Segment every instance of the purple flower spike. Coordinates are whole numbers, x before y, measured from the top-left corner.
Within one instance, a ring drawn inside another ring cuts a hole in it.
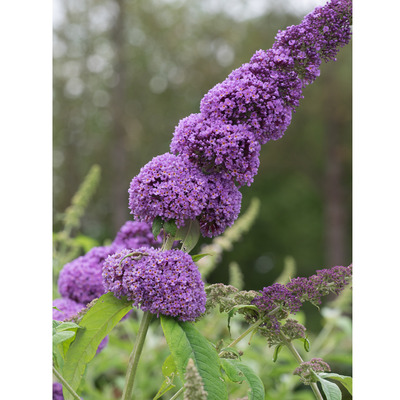
[[[124,248],[135,249],[143,246],[152,247],[158,247],[163,241],[160,239],[156,241],[153,236],[151,227],[148,223],[144,222],[134,221],[127,221],[120,229],[115,238],[112,244],[116,247],[116,251],[120,250]]]
[[[200,274],[190,255],[180,250],[174,250],[162,251],[143,247],[134,251],[142,253],[142,257],[125,257],[131,252],[126,249],[107,258],[103,267],[103,279],[105,290],[113,292],[116,297],[127,296],[127,300],[133,300],[133,305],[158,316],[162,314],[177,317],[182,321],[193,321],[205,311],[206,296]]]
[[[164,221],[174,219],[178,228],[184,226],[186,220],[193,220],[197,218],[200,224],[202,235],[210,237],[220,234],[235,221],[240,210],[241,194],[233,181],[225,179],[217,173],[207,175],[202,173],[198,167],[181,157],[167,153],[156,157],[142,168],[139,174],[132,180],[129,191],[129,208],[136,219],[151,222],[159,215]]]
[[[181,120],[175,130],[174,137],[171,143],[171,151],[176,154],[181,154],[187,157],[192,163],[196,164],[206,173],[220,172],[226,179],[235,179],[241,185],[247,184],[249,186],[253,182],[253,178],[257,173],[259,165],[259,155],[261,146],[250,129],[245,125],[234,125],[217,120],[207,119],[201,114],[193,114],[188,117]]]
[[[67,297],[79,303],[86,304],[105,293],[103,288],[101,275],[102,271],[102,264],[106,257],[115,252],[115,246],[106,246],[104,247],[96,247],[92,249],[86,254],[77,258],[64,266],[60,273],[58,283],[58,290],[62,297]]]

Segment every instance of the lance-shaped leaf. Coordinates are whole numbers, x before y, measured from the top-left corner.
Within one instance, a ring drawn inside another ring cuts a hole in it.
[[[100,297],[96,303],[88,310],[79,323],[79,326],[84,329],[78,329],[75,339],[70,346],[66,354],[62,372],[63,376],[73,389],[76,391],[78,388],[87,365],[95,355],[98,347],[101,342],[124,315],[126,315],[132,308],[131,302],[125,300],[117,299],[113,294],[109,292]],[[72,395],[64,388],[63,392],[65,400],[73,400]]]
[[[179,321],[170,317],[161,315],[161,324],[170,350],[176,364],[179,376],[184,383],[186,368],[190,358],[194,361],[196,368],[202,379],[208,400],[228,400],[227,388],[221,376],[220,365],[220,360],[215,348],[211,344],[194,326],[192,323]]]
[[[327,400],[341,400],[342,398],[342,394],[340,389],[336,384],[325,379],[324,379],[317,374],[318,378],[318,379],[321,384],[322,389],[325,395]]]
[[[244,379],[250,387],[249,396],[249,400],[265,400],[265,391],[264,386],[260,378],[256,375],[252,369],[242,362],[234,359],[221,359],[221,364],[226,374],[231,381],[241,383]]]
[[[345,376],[334,373],[320,373],[317,375],[321,378],[326,378],[336,380],[340,382],[348,391],[352,396],[352,377],[348,376]]]

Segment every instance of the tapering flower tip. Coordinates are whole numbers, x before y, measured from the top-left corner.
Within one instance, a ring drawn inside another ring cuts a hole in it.
[[[63,393],[62,384],[58,382],[53,382],[53,394],[52,399],[55,400],[64,400]]]
[[[114,246],[100,246],[92,249],[86,254],[70,262],[63,267],[60,273],[58,281],[58,290],[62,297],[67,297],[79,303],[86,304],[105,293],[102,283],[102,264],[106,257],[115,252]]]
[[[162,243],[162,239],[155,240],[152,231],[150,224],[143,221],[127,221],[120,229],[117,234],[112,244],[116,247],[116,251],[121,250],[125,248],[135,249],[143,246],[152,247],[158,247]]]
[[[64,321],[79,313],[85,306],[85,304],[82,304],[68,298],[61,297],[63,298],[58,298],[53,300],[53,307],[57,307],[57,309],[53,309],[53,320]]]
[[[339,294],[349,283],[352,277],[352,265],[347,267],[341,266],[337,266],[327,269],[318,270],[316,274],[311,276],[308,278],[300,277],[292,279],[286,286],[292,294],[303,301],[308,301],[316,305],[321,304],[321,298],[331,293]]]
[[[175,130],[170,149],[172,153],[184,155],[191,162],[196,164],[206,173],[218,172],[228,179],[236,180],[239,185],[249,185],[253,182],[253,178],[257,173],[259,165],[260,144],[255,138],[251,130],[245,125],[236,125],[218,120],[207,119],[200,114],[193,114],[181,120]]]
[[[176,317],[183,321],[192,321],[205,312],[206,296],[200,274],[190,255],[178,249],[165,251],[143,247],[134,250],[125,249],[107,258],[103,266],[103,281],[105,289],[112,292],[118,298],[125,296],[132,301],[133,305],[158,316],[161,314]],[[134,257],[128,255],[132,252],[136,253]]]
[[[197,218],[200,224],[202,235],[210,237],[218,235],[234,222],[238,215],[240,210],[241,194],[233,181],[225,179],[218,173],[206,175],[201,172],[199,168],[182,157],[167,153],[156,157],[142,168],[139,174],[132,180],[129,190],[129,208],[136,219],[151,222],[159,215],[164,221],[174,219],[178,228],[184,226],[186,220],[193,220]]]
[[[322,60],[327,61],[334,60],[340,48],[349,43],[351,36],[352,12],[352,0],[332,0],[324,6],[315,8],[311,13],[307,15],[299,25],[290,26],[286,30],[278,32],[273,48],[276,49],[286,49],[288,56],[294,60],[294,69],[302,79],[305,85],[313,82],[319,74],[319,67]]]
[[[254,66],[248,63],[233,71],[226,80],[212,88],[201,100],[200,109],[205,118],[221,120],[225,123],[238,124],[245,124],[253,134],[255,139],[263,145],[271,139],[276,140],[282,137],[290,123],[294,106],[298,104],[298,100],[301,96],[301,81],[295,76],[285,74],[272,68],[268,75],[263,80],[253,72]]]

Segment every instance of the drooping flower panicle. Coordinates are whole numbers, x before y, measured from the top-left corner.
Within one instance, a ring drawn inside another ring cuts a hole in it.
[[[126,249],[107,258],[103,267],[103,281],[105,290],[113,292],[116,297],[126,296],[128,300],[132,301],[133,305],[157,315],[162,314],[177,317],[183,321],[193,321],[205,311],[206,296],[200,274],[190,255],[180,250],[174,250],[162,251],[144,247],[133,250]],[[129,256],[132,252],[136,256]]]

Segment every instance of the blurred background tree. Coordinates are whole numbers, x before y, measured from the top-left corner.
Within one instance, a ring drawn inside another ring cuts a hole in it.
[[[232,70],[247,62],[255,51],[270,48],[278,30],[300,22],[304,15],[325,2],[316,0],[303,1],[209,0],[204,1],[176,0],[57,0],[54,4],[54,230],[61,229],[61,215],[92,165],[100,164],[102,175],[100,186],[82,222],[81,231],[99,241],[112,240],[122,224],[131,217],[128,208],[128,188],[131,180],[154,156],[167,152],[174,129],[180,119],[198,111],[201,98],[217,83],[223,81]],[[295,258],[299,275],[306,276],[325,266],[348,265],[351,261],[351,45],[340,50],[337,61],[322,65],[320,78],[304,90],[304,97],[284,137],[277,142],[269,142],[262,148],[260,168],[253,185],[242,189],[244,211],[255,195],[261,200],[261,211],[253,228],[231,253],[225,254],[221,266],[212,273],[208,282],[227,282],[229,262],[236,261],[244,273],[245,289],[259,289],[272,283],[280,274],[287,254]]]

